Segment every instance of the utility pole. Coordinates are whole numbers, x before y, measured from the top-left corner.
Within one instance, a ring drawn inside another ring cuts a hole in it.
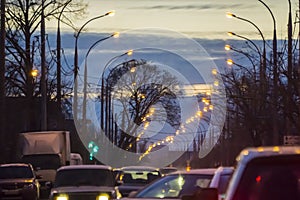
[[[288,92],[286,99],[287,97],[286,104],[287,107],[286,112],[287,110],[286,119],[286,135],[290,135],[290,126],[291,126],[290,122],[289,115],[291,112],[290,107],[291,109],[290,102],[290,101],[292,93],[292,54],[292,21],[291,6],[291,2],[292,1],[288,0],[289,5],[288,24],[288,60],[287,73],[288,83],[287,94]]]
[[[42,4],[41,23],[41,96],[42,94],[41,101],[41,130],[47,130],[47,94],[46,75],[46,65],[45,46],[45,25],[44,6],[44,1],[46,0],[42,0]]]
[[[1,0],[1,8],[0,13],[1,18],[0,37],[0,110],[1,114],[0,117],[0,146],[1,150],[0,163],[4,162],[5,156],[4,149],[3,149],[5,145],[3,144],[5,140],[5,131],[6,133],[5,119],[6,115],[5,110],[5,64],[5,40],[6,36],[5,23],[5,0]]]
[[[58,113],[59,114],[58,121],[58,126],[60,129],[62,124],[61,121],[62,108],[61,97],[62,99],[61,92],[61,38],[60,25],[61,17],[63,13],[64,10],[71,1],[72,0],[69,0],[63,7],[60,13],[59,14],[58,18],[57,31],[57,95]]]

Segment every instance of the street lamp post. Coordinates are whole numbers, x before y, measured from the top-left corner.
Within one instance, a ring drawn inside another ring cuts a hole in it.
[[[74,106],[73,104],[74,109],[73,114],[75,119],[77,120],[77,109],[78,105],[77,98],[77,92],[78,84],[76,78],[77,78],[78,70],[78,40],[81,32],[86,25],[91,22],[97,19],[107,16],[113,16],[115,12],[113,10],[102,15],[92,18],[83,24],[79,30],[74,34],[75,40],[74,60]]]
[[[132,55],[133,51],[131,50],[128,51],[124,53],[111,58],[106,64],[103,69],[103,70],[101,78],[101,111],[100,109],[101,117],[100,126],[102,129],[103,131],[103,127],[105,129],[104,133],[106,134],[107,128],[107,126],[104,127],[104,95],[105,95],[106,99],[107,98],[107,94],[104,94],[104,86],[105,88],[104,83],[104,74],[107,67],[116,59],[125,55],[129,55],[128,56]],[[107,124],[107,118],[105,123]]]
[[[47,130],[47,97],[46,70],[46,64],[45,45],[45,24],[44,5],[44,1],[46,0],[42,0],[41,26],[41,81],[41,105],[41,130]]]
[[[84,74],[84,78],[83,95],[83,123],[84,127],[86,123],[86,112],[87,96],[87,59],[89,55],[89,54],[94,47],[99,43],[112,37],[116,37],[115,38],[119,36],[119,33],[114,33],[107,37],[103,38],[100,39],[93,44],[88,50],[85,56]]]
[[[5,90],[5,41],[6,37],[5,22],[5,10],[6,0],[1,0],[0,15],[1,19],[0,26],[0,112],[2,113],[0,117],[0,149],[2,153],[1,152],[0,159],[0,163],[1,163],[6,160],[5,159],[6,155],[4,150],[5,144],[7,141],[5,137],[7,135],[6,132],[6,125],[5,108],[6,108],[5,103],[5,97],[6,99]]]
[[[257,51],[260,57],[260,61],[261,63],[262,56],[261,52],[258,47],[253,41],[248,38],[237,34],[233,32],[228,32],[227,34],[230,36],[234,36],[244,39],[252,44]]]
[[[266,64],[266,42],[264,36],[261,31],[256,24],[249,20],[235,15],[231,13],[227,13],[227,17],[232,18],[232,17],[246,22],[251,24],[252,25],[257,29],[259,33],[262,38],[263,42],[263,47],[262,62],[262,66],[260,70],[260,79],[262,79],[263,86],[265,82]]]
[[[291,2],[292,1],[288,0],[289,7],[288,22],[288,63],[287,70],[288,86],[287,91],[288,89],[287,101],[286,99],[287,107],[287,113],[291,113],[290,108],[290,99],[292,95],[292,21],[291,6]],[[286,116],[286,134],[289,135],[290,135],[290,121],[288,116]]]
[[[253,41],[248,38],[237,34],[232,32],[228,32],[229,37],[230,36],[234,36],[244,39],[252,44],[258,53],[259,55],[260,60],[259,58],[260,65],[262,62],[262,56],[261,52],[258,47]],[[256,73],[256,70],[255,71]]]
[[[277,56],[277,40],[276,25],[276,21],[274,16],[271,10],[268,5],[263,2],[262,0],[257,0],[260,2],[266,7],[271,15],[273,22],[273,103],[272,107],[273,113],[273,145],[278,145],[279,143],[279,138],[277,118],[277,100],[277,93],[278,75]]]
[[[225,50],[231,50],[238,53],[242,54],[246,57],[248,58],[248,59],[251,63],[253,68],[253,72],[256,79],[256,70],[255,65],[251,57],[248,53],[245,52],[232,47],[233,46],[227,45],[225,45]],[[251,74],[248,69],[247,70],[250,74],[251,76]]]
[[[59,116],[61,116],[61,109],[62,111],[61,104],[61,42],[60,25],[61,17],[63,13],[64,10],[67,6],[72,0],[67,1],[65,4],[62,8],[61,12],[59,13],[57,25],[57,98],[58,110]],[[59,127],[60,125],[60,120],[59,121]],[[58,118],[60,119],[60,117]]]

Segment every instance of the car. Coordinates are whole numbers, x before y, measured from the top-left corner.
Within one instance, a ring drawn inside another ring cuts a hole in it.
[[[19,163],[11,163],[7,164],[0,164],[0,199],[12,199],[35,200],[39,199],[40,195],[40,185],[38,179],[41,178],[37,176],[31,164]]]
[[[136,191],[142,188],[146,185],[157,179],[161,177],[161,173],[160,172],[157,168],[149,166],[128,166],[120,168],[116,178],[119,185],[118,188],[123,198],[124,197],[128,196],[130,192],[135,191]]]
[[[300,146],[262,146],[260,147],[251,147],[242,150],[237,158],[237,164],[228,187],[226,191],[225,200],[280,200],[284,199],[293,200],[300,200]],[[199,194],[200,197],[202,192],[207,194],[205,195],[214,196],[213,200],[217,200],[216,193],[218,191],[208,191],[202,190]]]
[[[72,165],[60,167],[57,171],[56,175],[55,180],[51,189],[49,200],[54,200],[91,199],[97,200],[99,199],[104,200],[117,199],[122,198],[116,187],[116,183],[114,179],[112,168],[110,166],[102,165]],[[50,182],[47,184],[51,184]]]
[[[176,167],[163,167],[159,169],[159,170],[162,175],[163,176],[164,176],[170,173],[175,172],[178,170]]]
[[[126,200],[132,199],[136,200],[137,199],[179,199],[184,196],[193,194],[198,188],[205,188],[209,186],[214,176],[214,174],[217,169],[215,168],[206,168],[204,169],[192,169],[188,171],[183,170],[179,170],[175,172],[169,174],[161,178],[146,186],[142,189],[136,192],[132,192]]]

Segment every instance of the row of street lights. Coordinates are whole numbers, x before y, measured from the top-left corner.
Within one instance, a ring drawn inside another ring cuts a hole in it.
[[[107,16],[114,16],[115,12],[116,11],[111,11],[99,16],[97,16],[91,19],[84,23],[78,31],[74,34],[75,40],[74,58],[74,97],[73,112],[73,116],[74,120],[78,120],[77,119],[78,99],[77,94],[78,83],[76,79],[77,79],[78,71],[78,40],[81,32],[86,25],[91,22],[97,19]]]
[[[277,87],[279,79],[278,75],[278,71],[277,44],[276,20],[271,10],[267,4],[261,0],[258,0],[258,2],[262,3],[267,9],[271,15],[273,23],[273,64],[273,90],[272,103],[273,109],[272,107],[273,121],[273,134],[274,132],[273,141],[274,144],[278,144],[279,140],[279,133],[277,120],[278,116],[277,110],[277,97],[278,89]],[[240,20],[245,21],[253,25],[258,31],[262,38],[263,42],[263,53],[261,54],[258,47],[249,39],[231,32],[228,32],[229,35],[233,35],[246,40],[250,42],[256,49],[259,54],[261,59],[260,64],[261,62],[260,71],[260,81],[263,91],[263,95],[265,95],[266,79],[266,42],[264,37],[262,33],[256,24],[249,20],[235,15],[231,13],[227,13],[227,17],[235,18]],[[292,77],[292,21],[291,6],[291,2],[292,1],[288,0],[289,7],[288,22],[288,64],[287,68],[288,90],[288,97],[290,97],[292,93],[292,85],[291,81]],[[289,135],[290,133],[290,126],[288,117],[286,115],[286,134]],[[290,112],[290,103],[287,97],[287,112]],[[232,63],[230,64],[235,64],[231,59]]]
[[[97,41],[92,45],[90,47],[87,52],[85,56],[84,74],[83,97],[83,123],[85,127],[86,121],[86,115],[87,97],[87,74],[88,74],[87,70],[88,58],[89,54],[94,47],[101,42],[113,37],[114,38],[118,38],[119,36],[119,32],[116,32],[112,34],[111,35],[104,38],[102,38]]]

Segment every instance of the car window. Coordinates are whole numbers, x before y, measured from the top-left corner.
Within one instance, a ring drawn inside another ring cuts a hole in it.
[[[204,187],[208,187],[209,183],[214,175],[189,174],[187,175],[173,174],[175,175],[168,175],[160,179],[142,190],[134,197],[141,198],[177,198],[183,195],[188,194],[192,194],[197,188]]]
[[[57,173],[54,185],[54,187],[73,186],[82,186],[86,185],[101,186],[110,186],[110,187],[114,186],[114,181],[113,174],[112,172],[108,170],[92,169],[71,169],[69,170],[61,170]]]
[[[225,193],[230,181],[230,179],[232,175],[233,174],[222,174],[221,176],[220,174],[220,179],[218,187],[218,190],[219,194],[223,194]]]
[[[123,181],[123,184],[132,185],[144,185],[149,183],[162,176],[160,174],[158,171],[151,171],[133,170],[129,170],[127,171],[122,171],[122,173],[120,175],[119,179]]]
[[[33,172],[30,167],[26,166],[4,166],[6,167],[1,167],[0,172],[0,179],[9,179],[26,178],[33,178],[34,176]]]

